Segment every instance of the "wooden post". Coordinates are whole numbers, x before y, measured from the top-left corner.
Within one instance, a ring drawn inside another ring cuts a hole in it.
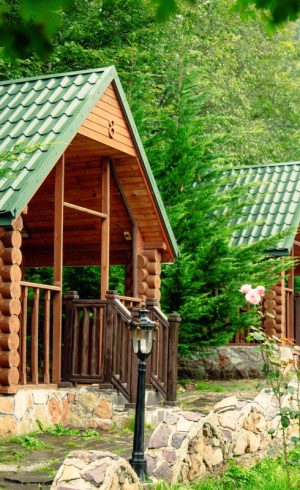
[[[109,160],[106,158],[102,160],[102,213],[106,214],[107,218],[102,220],[101,233],[101,278],[100,299],[105,299],[105,295],[109,288],[109,263],[110,241],[110,165]]]
[[[179,315],[174,313],[168,318],[169,324],[168,352],[167,378],[167,393],[166,404],[172,405],[176,404],[177,378],[177,366],[178,344],[178,336],[179,326],[181,322],[181,319]]]
[[[106,324],[105,334],[104,341],[105,349],[105,353],[103,369],[103,381],[104,385],[110,385],[112,376],[113,364],[113,339],[114,323],[114,319],[113,300],[120,298],[115,291],[107,291],[106,297],[107,301]]]
[[[65,160],[64,154],[55,167],[55,193],[54,226],[54,285],[58,286],[62,289],[54,295],[53,304],[53,338],[52,371],[52,383],[59,383],[61,376],[61,348],[62,326],[62,290],[63,268],[63,221],[64,199],[64,170]]]
[[[64,342],[63,370],[62,376],[63,382],[70,382],[70,379],[72,371],[72,361],[73,339],[73,333],[74,313],[74,309],[73,304],[74,300],[80,299],[77,291],[69,291],[64,295],[65,305],[65,309],[66,317],[65,321]]]

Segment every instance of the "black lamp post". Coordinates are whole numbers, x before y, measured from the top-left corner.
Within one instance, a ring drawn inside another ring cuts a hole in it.
[[[146,358],[150,355],[153,347],[154,334],[157,324],[156,322],[150,320],[147,315],[149,312],[143,303],[142,307],[139,311],[139,318],[137,322],[131,321],[130,326],[133,344],[133,349],[139,360],[138,369],[137,396],[135,414],[135,420],[134,437],[132,457],[129,462],[142,482],[147,479],[147,464],[144,455],[144,427],[145,405]]]

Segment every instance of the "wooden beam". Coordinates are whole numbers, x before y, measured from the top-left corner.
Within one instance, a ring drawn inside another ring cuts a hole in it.
[[[64,203],[64,207],[70,208],[71,209],[89,214],[105,219],[107,218],[107,214],[103,213],[93,210],[80,206],[71,203],[65,202]]]
[[[61,348],[62,326],[62,291],[63,269],[63,221],[64,199],[64,175],[65,159],[64,154],[55,167],[55,182],[54,227],[54,285],[61,289],[55,295],[53,301],[53,344],[52,367],[52,383],[59,383],[61,376]]]
[[[107,215],[107,219],[102,221],[101,232],[101,280],[100,295],[100,299],[105,299],[105,295],[109,288],[109,254],[110,232],[110,164],[108,158],[102,158],[102,181],[101,185],[102,207],[102,212]]]

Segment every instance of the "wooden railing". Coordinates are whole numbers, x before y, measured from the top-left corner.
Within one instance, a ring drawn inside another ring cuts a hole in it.
[[[293,289],[289,288],[285,288],[285,309],[286,313],[285,318],[285,336],[289,338],[294,338],[295,336],[294,321],[294,296]]]
[[[138,315],[138,307],[132,307],[131,311],[123,304],[124,300],[113,291],[107,291],[106,300],[80,300],[77,293],[69,293],[65,296],[66,312],[66,318],[64,330],[64,349],[63,380],[69,382],[83,382],[88,383],[99,382],[100,387],[114,387],[120,391],[131,404],[136,402],[137,359],[133,352],[129,328],[130,321]],[[177,373],[177,354],[178,330],[180,319],[177,315],[172,315],[168,318],[160,311],[155,300],[148,300],[147,305],[152,319],[158,322],[158,330],[152,353],[148,361],[147,376],[146,384],[159,391],[168,403],[174,403],[176,399]],[[140,304],[139,298],[129,298],[131,303]]]
[[[54,296],[60,292],[60,288],[55,286],[35,283],[25,281],[21,281],[21,287],[22,291],[21,296],[22,307],[21,316],[20,343],[20,383],[24,385],[28,383],[49,383],[51,379],[52,358],[53,350],[52,344],[53,318],[52,310]]]

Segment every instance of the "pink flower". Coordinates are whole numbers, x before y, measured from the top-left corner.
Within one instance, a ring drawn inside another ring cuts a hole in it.
[[[257,305],[258,304],[261,302],[261,297],[257,290],[255,289],[250,289],[252,290],[248,291],[245,297],[246,301],[250,303],[251,304]]]
[[[241,293],[246,294],[250,291],[252,290],[252,286],[249,284],[244,284],[246,285],[242,285],[240,291]]]
[[[262,296],[264,295],[265,291],[265,287],[263,286],[258,286],[257,285],[256,290],[258,293],[259,294]]]

